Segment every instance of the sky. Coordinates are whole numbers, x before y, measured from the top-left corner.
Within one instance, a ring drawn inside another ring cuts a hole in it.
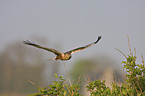
[[[78,57],[83,58],[89,57],[90,58],[98,54],[104,54],[113,58],[120,62],[124,59],[123,55],[113,48],[118,48],[126,54],[129,54],[128,47],[127,34],[130,38],[131,48],[136,48],[137,52],[137,57],[142,55],[145,57],[145,16],[145,0],[0,0],[0,45],[0,53],[5,49],[7,45],[18,41],[22,42],[24,40],[32,40],[31,38],[36,36],[37,37],[44,38],[52,44],[49,45],[54,45],[59,43],[61,45],[61,49],[57,49],[63,52],[94,42],[98,36],[103,36],[99,43],[87,49],[80,52],[76,53],[72,56],[71,62],[77,61]],[[46,45],[46,47],[54,48],[55,47]],[[52,53],[47,53],[50,54]]]

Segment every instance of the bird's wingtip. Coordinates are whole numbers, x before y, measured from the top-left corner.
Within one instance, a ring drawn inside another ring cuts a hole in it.
[[[99,36],[97,37],[101,39],[102,36]]]
[[[96,43],[100,40],[102,36],[98,36],[98,38],[96,42],[94,43]]]

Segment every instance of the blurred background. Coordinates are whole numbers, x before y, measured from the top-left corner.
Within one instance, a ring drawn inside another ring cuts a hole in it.
[[[121,63],[125,59],[123,55],[114,48],[117,48],[127,55],[129,54],[127,34],[130,38],[131,49],[136,48],[137,50],[137,63],[142,63],[140,58],[142,54],[145,58],[145,46],[144,44],[145,40],[144,35],[145,37],[145,0],[78,0],[62,0],[58,1],[54,0],[0,0],[0,96],[25,96],[37,92],[37,88],[28,82],[27,80],[31,80],[41,87],[46,87],[55,80],[54,72],[65,77],[66,74],[64,66],[63,61],[46,61],[49,59],[54,57],[54,54],[46,51],[22,44],[24,40],[29,40],[40,45],[51,48],[54,48],[62,52],[65,52],[75,48],[80,47],[93,42],[97,39],[98,36],[102,36],[102,39],[95,45],[85,50],[76,53],[72,56],[71,60],[65,62],[69,76],[74,84],[78,80],[80,76],[82,77],[81,84],[81,88],[80,92],[83,94],[88,94],[84,91],[85,89],[86,81],[83,76],[89,77],[91,81],[92,80],[100,79],[102,80],[106,80],[106,84],[110,87],[111,82],[115,80],[117,82],[122,82],[123,73],[123,69]]]

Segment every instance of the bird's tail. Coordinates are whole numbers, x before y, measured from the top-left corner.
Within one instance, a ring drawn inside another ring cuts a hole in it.
[[[49,59],[48,61],[55,59],[56,57]]]

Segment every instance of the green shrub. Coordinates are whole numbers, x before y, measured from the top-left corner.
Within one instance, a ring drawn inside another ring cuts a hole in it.
[[[79,95],[78,91],[79,89],[79,85],[74,85],[70,86],[69,84],[65,84],[65,79],[62,78],[62,76],[58,76],[55,72],[55,77],[59,79],[58,80],[53,82],[53,83],[48,86],[51,88],[44,87],[46,88],[41,88],[37,89],[39,90],[39,92],[28,96],[45,96],[43,95],[48,96],[82,96],[80,95]]]
[[[137,64],[136,61],[136,56],[134,56],[131,54],[127,56],[126,56],[119,50],[125,57],[126,59],[126,61],[123,61],[124,67],[123,67],[126,71],[125,82],[120,85],[114,82],[112,82],[112,88],[106,87],[105,82],[106,81],[101,81],[99,80],[93,81],[88,84],[89,85],[85,87],[88,89],[86,90],[90,92],[91,96],[145,96],[145,70],[144,61],[142,58],[142,64]],[[67,84],[65,79],[62,78],[62,76],[57,77],[59,76],[56,74],[55,74],[56,76],[54,77],[58,78],[58,80],[53,82],[53,83],[48,86],[51,88],[39,88],[39,92],[32,95],[29,96],[32,96],[66,96],[81,96],[78,91],[79,91],[79,85],[71,85]]]
[[[125,83],[122,83],[120,87],[117,83],[113,82],[112,83],[112,89],[108,87],[106,87],[105,82],[106,81],[99,81],[99,80],[91,82],[90,83],[87,87],[87,90],[90,91],[91,95],[92,96],[108,96],[106,95],[113,96],[145,96],[145,69],[143,57],[142,58],[142,64],[136,64],[136,56],[133,56],[133,53],[132,55],[130,51],[130,55],[126,56],[119,50],[117,49],[119,51],[125,56],[126,60],[126,61],[121,62],[125,65],[124,66],[123,68],[126,70]]]

